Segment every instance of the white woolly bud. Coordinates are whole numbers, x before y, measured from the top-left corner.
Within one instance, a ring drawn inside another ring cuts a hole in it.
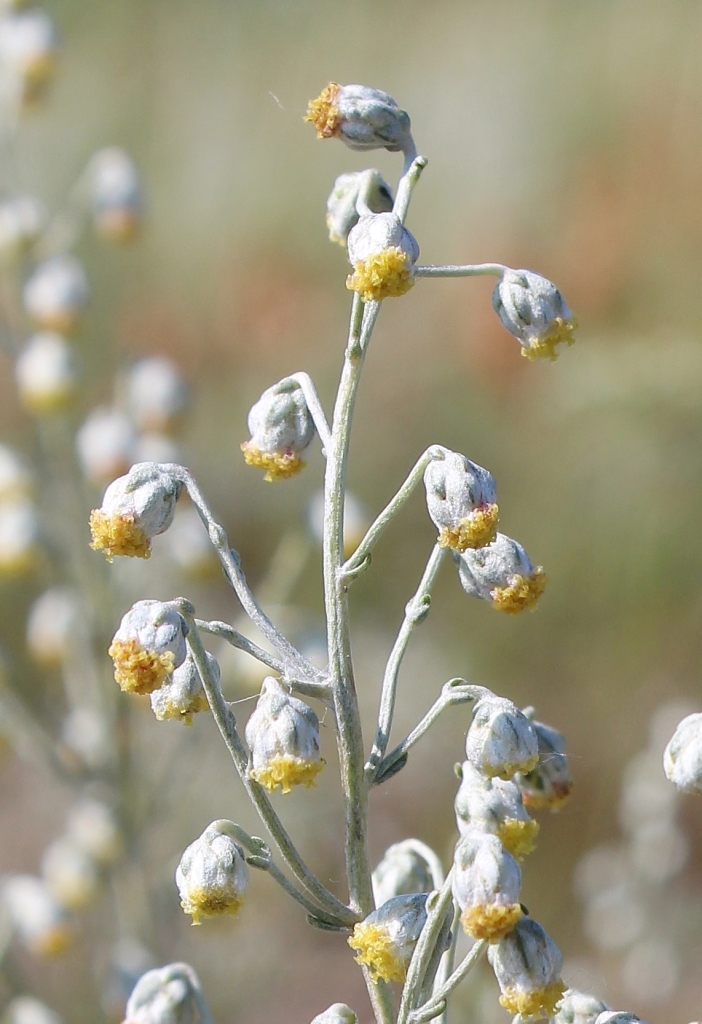
[[[603,1002],[588,994],[580,992],[574,989],[569,989],[565,992],[556,1014],[552,1019],[552,1024],[595,1024],[595,1019],[608,1008]]]
[[[47,218],[45,207],[32,196],[18,196],[0,203],[0,256],[6,260],[14,260],[37,241],[45,225]]]
[[[296,785],[311,786],[323,765],[320,754],[319,722],[315,713],[307,704],[291,695],[280,681],[269,676],[263,682],[257,705],[246,726],[245,735],[251,752],[250,777],[270,791],[279,788],[285,795]]]
[[[122,242],[131,240],[138,231],[141,217],[141,199],[138,176],[133,161],[123,150],[117,147],[108,147],[95,153],[91,159],[88,168],[95,227],[101,235],[109,241]]]
[[[53,22],[46,12],[38,9],[7,15],[0,20],[0,69],[18,88],[22,99],[27,102],[38,98],[46,84],[53,76],[55,70],[57,41]]]
[[[152,709],[157,720],[177,719],[188,725],[192,725],[192,714],[210,709],[198,670],[189,651],[184,662],[160,688],[151,693],[150,700]],[[209,669],[219,686],[220,668],[216,659],[206,652]]]
[[[184,662],[187,650],[185,637],[188,631],[187,624],[182,616],[172,604],[154,600],[145,600],[136,603],[123,617],[108,652],[114,661],[115,678],[123,691],[145,695],[151,693],[164,683],[169,675]]]
[[[23,461],[10,447],[0,444],[0,503],[12,502],[30,497],[32,490],[32,477],[31,473]]]
[[[174,477],[168,466],[154,463],[138,463],[132,467],[128,474],[112,482],[106,489],[101,507],[91,512],[90,523],[92,538],[91,547],[95,550],[103,550],[110,562],[115,555],[149,558],[152,538],[164,532],[173,520],[177,500],[182,490],[182,483]]]
[[[74,805],[69,812],[66,829],[66,834],[73,844],[100,865],[109,865],[114,863],[123,853],[123,844],[117,821],[112,810],[100,801],[88,797]]]
[[[53,1010],[40,1000],[30,996],[17,996],[7,1005],[1,1018],[2,1024],[62,1024],[62,1018]]]
[[[538,760],[538,741],[531,723],[521,711],[509,700],[493,696],[481,699],[475,706],[473,718],[466,737],[466,758],[480,772],[489,777],[497,776],[509,780],[517,771],[530,771]]]
[[[573,784],[566,752],[566,740],[560,732],[538,721],[532,720],[532,725],[538,740],[539,759],[533,770],[525,774],[518,773],[515,780],[521,792],[524,803],[527,807],[539,809],[547,807],[554,811],[559,810],[568,800],[572,791]]]
[[[454,555],[458,565],[461,585],[467,594],[490,602],[495,609],[509,614],[516,614],[535,605],[545,588],[546,578],[542,567],[534,567],[523,547],[517,542],[498,532],[493,542],[478,549],[469,549],[459,555]]]
[[[341,1003],[334,1003],[327,1009],[313,1018],[311,1024],[358,1024],[357,1016],[354,1012],[348,1005]]]
[[[66,913],[49,892],[47,886],[41,879],[28,875],[16,875],[7,877],[3,880],[0,895],[8,911],[11,922],[24,945],[33,953],[40,956],[50,956],[62,954],[72,942],[73,934]]]
[[[702,793],[702,712],[686,716],[679,724],[664,753],[664,768],[667,778],[681,791],[687,793]]]
[[[174,963],[163,967],[148,971],[137,982],[127,1002],[124,1024],[199,1024],[212,1019],[205,1003],[198,977],[192,967],[185,963]]]
[[[303,393],[297,382],[288,377],[265,391],[251,409],[248,416],[248,426],[251,436],[250,441],[241,444],[246,463],[266,470],[265,480],[288,478],[298,472],[306,465],[299,455],[311,442],[315,433],[315,427]]]
[[[343,543],[345,557],[350,557],[358,546],[370,525],[371,518],[365,506],[351,493],[347,491],[345,495],[344,502]],[[321,544],[323,539],[324,519],[324,493],[321,489],[314,496],[310,502],[308,510],[308,520],[309,526],[314,536]]]
[[[106,407],[99,407],[92,411],[76,433],[76,448],[83,472],[88,479],[94,483],[103,486],[128,470],[133,460],[133,451],[135,443],[135,431],[130,419],[117,409]]]
[[[181,905],[186,913],[192,915],[194,925],[202,923],[200,918],[237,913],[249,884],[249,873],[243,850],[230,833],[232,823],[226,820],[218,820],[209,825],[198,839],[184,851],[176,872],[176,882],[181,898]]]
[[[170,430],[187,405],[188,390],[177,366],[173,361],[165,357],[158,356],[141,359],[131,367],[126,380],[127,402],[132,417],[140,431],[159,432]]]
[[[407,154],[414,152],[409,114],[399,108],[394,99],[382,91],[358,84],[340,85],[331,82],[314,101],[310,102],[305,119],[313,123],[320,138],[339,137],[350,149],[362,151],[384,148],[392,152],[402,151]]]
[[[452,890],[456,901],[461,911],[461,922],[466,933],[477,939],[486,939],[493,942],[513,929],[522,914],[520,899],[522,875],[516,860],[506,850],[496,835],[473,828],[466,831],[455,852]]]
[[[393,199],[390,187],[381,176],[379,171],[373,169],[365,171],[346,173],[337,177],[332,191],[327,201],[326,221],[331,241],[345,245],[350,231],[358,222],[360,215],[357,205],[360,199],[365,207],[376,213],[392,211]]]
[[[404,226],[395,212],[364,214],[348,235],[348,255],[355,272],[347,279],[346,286],[360,295],[364,302],[376,301],[405,294],[414,284],[413,268],[419,256],[419,246],[415,238]]]
[[[89,296],[88,282],[82,265],[74,256],[63,255],[50,258],[37,267],[25,285],[23,295],[25,308],[32,319],[42,328],[64,334],[71,333],[77,326],[82,312],[87,304]]]
[[[577,324],[558,289],[552,283],[542,276],[527,270],[507,270],[493,292],[493,306],[505,328],[521,343],[522,353],[528,359],[546,358],[553,360],[557,357],[556,346],[562,343],[570,344],[575,340],[572,336]]]
[[[426,911],[427,894],[410,894],[392,898],[354,927],[354,931],[348,940],[349,945],[359,953],[355,958],[357,963],[367,966],[372,976],[387,981],[403,982],[418,939],[427,918]],[[449,941],[450,932],[448,919],[437,943],[437,954],[441,953]]]
[[[31,502],[26,500],[15,500],[10,502],[0,504],[0,575],[13,576],[19,575],[33,568],[37,560],[39,529],[35,508]]]
[[[76,363],[73,351],[63,336],[53,331],[43,331],[32,336],[18,357],[15,366],[15,373],[20,399],[26,410],[37,415],[53,414],[63,410],[74,399],[78,378]]]
[[[439,539],[440,545],[461,552],[469,549],[480,548],[492,542],[496,537],[498,515],[495,482],[491,474],[459,453],[442,448],[443,458],[431,460],[425,471],[424,479],[428,512],[440,535]]]
[[[538,823],[532,820],[524,807],[519,789],[515,783],[498,778],[490,778],[466,760],[461,768],[461,782],[454,805],[459,833],[463,835],[475,828],[496,835],[506,849],[515,859],[520,860],[533,850],[535,838],[539,829]]]
[[[513,930],[488,947],[488,959],[494,971],[501,990],[500,1004],[510,1012],[538,1019],[552,1016],[565,990],[560,975],[562,967],[562,957],[558,948],[542,927],[530,917],[522,917],[516,924]]]
[[[97,893],[99,882],[99,875],[95,861],[82,849],[73,843],[70,838],[62,838],[55,841],[47,847],[42,858],[42,875],[51,894],[59,904],[68,910],[78,910],[87,906]]]
[[[434,889],[434,882],[427,859],[421,854],[416,840],[410,839],[392,845],[388,848],[372,874],[373,895],[376,905],[380,906],[396,896],[417,893],[425,893]]]

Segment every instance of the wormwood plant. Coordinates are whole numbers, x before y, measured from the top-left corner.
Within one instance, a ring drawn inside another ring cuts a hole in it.
[[[429,711],[403,739],[390,743],[404,655],[414,630],[430,612],[432,586],[443,563],[452,563],[466,592],[513,616],[535,606],[547,580],[519,543],[499,532],[494,477],[463,455],[434,443],[422,454],[352,554],[344,553],[346,470],[354,409],[366,355],[385,299],[400,297],[429,278],[495,276],[494,309],[528,360],[552,359],[573,340],[574,318],[556,287],[538,274],[493,263],[459,266],[421,266],[417,241],[405,226],[411,196],[428,161],[417,154],[408,116],[388,94],[364,86],[331,84],[310,104],[307,116],[321,138],[337,138],[356,151],[383,149],[402,154],[403,169],[394,192],[375,169],[340,175],[326,204],[330,239],[346,246],[352,270],[346,282],[353,298],[340,380],[330,423],[308,374],[295,372],[267,389],[249,412],[250,439],[241,445],[247,464],[264,470],[268,480],[287,478],[303,469],[303,453],[317,435],[325,457],[323,563],[328,665],[319,670],[281,632],[252,595],[237,554],[190,472],[178,464],[140,463],[108,487],[101,507],[91,514],[92,546],[108,556],[149,556],[153,538],[169,528],[179,496],[184,489],[197,509],[226,576],[247,615],[275,651],[268,653],[227,622],[201,620],[189,600],[139,601],[124,615],[110,647],[117,683],[127,692],[148,695],[159,717],[211,712],[245,789],[267,833],[267,842],[225,819],[213,822],[184,852],[175,876],[183,908],[196,925],[212,916],[235,913],[246,896],[250,867],[266,872],[303,909],[310,925],[346,934],[362,970],[377,1024],[422,1024],[446,1014],[450,996],[484,954],[495,972],[504,1008],[522,1020],[549,1018],[603,1023],[632,1017],[610,1012],[596,998],[564,989],[559,948],[521,904],[521,861],[533,848],[538,825],[529,814],[533,808],[559,808],[572,789],[562,736],[508,699],[458,677],[445,682]],[[354,582],[370,568],[373,550],[415,489],[423,484],[436,536],[415,594],[410,598],[382,677],[375,736],[363,736],[352,659],[349,601]],[[473,704],[455,808],[459,841],[447,873],[434,852],[413,838],[391,847],[373,872],[368,855],[368,804],[371,791],[398,773],[446,707]],[[269,794],[311,784],[322,767],[318,720],[309,698],[329,710],[339,757],[347,889],[343,896],[331,892],[300,855]],[[146,1024],[210,1019],[193,968],[178,963],[143,975],[128,1002],[126,1020]],[[220,689],[218,665],[203,644],[206,636],[221,637],[271,670],[243,733]],[[336,1003],[314,1019],[319,1024],[351,1024],[357,1017],[349,1007]],[[466,957],[455,965],[456,938],[461,928],[474,941]]]

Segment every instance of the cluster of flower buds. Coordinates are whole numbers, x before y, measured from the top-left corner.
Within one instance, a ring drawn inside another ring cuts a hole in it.
[[[531,271],[525,270],[506,270],[493,292],[493,306],[506,330],[517,338],[521,346],[522,355],[531,360],[546,358],[552,361],[557,358],[557,346],[564,343],[568,345],[573,343],[577,322],[557,288],[547,279]]]
[[[94,154],[87,168],[90,188],[94,224],[99,234],[110,242],[129,242],[138,232],[141,220],[141,193],[138,175],[132,159],[119,147],[109,147]]]
[[[36,566],[39,554],[39,527],[35,507],[32,500],[32,478],[30,472],[16,453],[9,447],[0,444],[0,576],[16,576],[24,574]]]
[[[496,609],[508,614],[517,614],[524,610],[535,606],[546,585],[546,576],[542,567],[534,567],[521,544],[498,532],[493,542],[477,549],[468,549],[462,553],[454,555],[458,565],[460,582],[466,592],[471,596],[486,600]]]
[[[218,820],[209,825],[198,839],[185,849],[175,875],[183,911],[192,916],[194,925],[200,924],[202,918],[236,914],[249,884],[249,874],[244,851],[232,836],[233,823],[226,820]]]
[[[469,549],[481,548],[494,541],[497,533],[498,511],[495,482],[491,474],[459,453],[442,448],[442,457],[433,459],[425,469],[424,479],[428,512],[439,533],[439,544],[461,553]]]
[[[186,639],[188,628],[184,618],[173,604],[152,600],[145,600],[136,603],[123,617],[108,651],[113,660],[115,678],[123,691],[143,695],[150,694],[162,686],[185,661],[187,652]]]
[[[358,954],[355,958],[358,963],[367,966],[372,977],[388,981],[403,982],[417,942],[427,919],[426,904],[428,893],[395,896],[387,901],[356,925],[348,940],[349,944]],[[449,944],[451,935],[449,917],[446,918],[436,946],[436,955],[440,956]]]
[[[174,963],[161,968],[153,969],[144,973],[133,989],[126,1006],[124,1024],[205,1024],[213,1019],[205,1002],[198,977],[192,967],[186,963]]]
[[[146,558],[150,556],[152,538],[165,532],[173,520],[177,500],[181,493],[182,485],[165,466],[147,462],[134,465],[127,474],[113,481],[106,489],[101,507],[91,512],[90,525],[92,538],[91,547],[95,550],[103,550],[110,561],[116,555]]]
[[[250,778],[271,791],[279,788],[286,795],[295,785],[311,786],[324,763],[320,756],[319,720],[313,710],[301,700],[292,696],[281,682],[273,677],[267,677],[263,682],[257,705],[246,726],[245,734],[250,750]]]
[[[390,187],[376,169],[370,169],[365,171],[345,173],[337,177],[327,202],[326,220],[330,241],[343,245],[347,244],[349,233],[358,223],[362,213],[387,213],[393,209],[393,197]]]
[[[297,382],[290,378],[286,378],[265,391],[251,409],[248,416],[248,427],[252,438],[241,445],[246,463],[266,470],[265,481],[289,478],[299,472],[305,464],[300,455],[309,446],[315,434],[315,426],[302,390]]]
[[[48,15],[40,9],[32,9],[25,11],[11,11],[0,16],[0,75],[3,80],[3,86],[21,102],[27,104],[40,99],[47,85],[54,76],[56,65],[57,38],[53,23]]]

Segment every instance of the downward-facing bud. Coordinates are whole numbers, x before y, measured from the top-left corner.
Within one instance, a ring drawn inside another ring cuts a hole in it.
[[[326,1010],[318,1015],[312,1020],[311,1024],[358,1024],[358,1020],[356,1015],[352,1009],[347,1005],[342,1003],[334,1003]]]
[[[397,297],[404,294],[414,286],[413,268],[419,256],[419,247],[414,237],[404,226],[396,213],[364,214],[350,232],[348,238],[348,257],[354,269],[346,283],[347,288],[356,291],[364,301],[380,301],[389,297]]]
[[[281,682],[268,676],[263,682],[257,706],[246,725],[245,736],[251,752],[250,777],[270,791],[280,788],[283,794],[289,793],[292,787],[301,784],[310,787],[323,765],[320,754],[319,721],[313,710],[302,701],[292,696]]]
[[[311,442],[315,432],[314,424],[303,393],[296,381],[286,378],[265,391],[249,412],[248,423],[251,439],[241,445],[246,464],[266,469],[265,479],[269,481],[288,478],[301,470],[305,464],[300,454]]]
[[[183,486],[166,467],[155,463],[139,463],[132,467],[128,474],[112,482],[106,489],[101,507],[92,511],[90,517],[90,525],[92,538],[91,547],[95,550],[103,550],[110,562],[115,555],[145,558],[150,557],[151,539],[162,533],[171,525],[175,512],[176,502]]]
[[[461,922],[466,933],[477,939],[484,939],[493,942],[513,929],[522,914],[519,896],[522,878],[520,868],[516,861],[505,849],[497,836],[475,828],[466,831],[455,852],[453,881],[452,886],[454,897],[461,910]]]
[[[160,356],[147,358],[137,361],[131,368],[128,374],[126,384],[128,406],[133,419],[140,431],[161,432],[171,430],[187,405],[188,390],[178,367],[169,359]]]
[[[209,710],[209,705],[196,664],[189,651],[181,667],[175,669],[171,677],[158,689],[151,693],[150,700],[152,709],[157,720],[177,719],[188,725],[192,725],[192,714]],[[220,668],[216,659],[206,652],[208,664],[212,675],[218,685],[220,678]]]
[[[10,920],[20,939],[33,954],[41,956],[52,956],[62,954],[73,941],[73,932],[66,913],[50,893],[44,881],[33,876],[25,875],[17,875],[5,878],[0,891],[0,896],[8,911]]]
[[[50,258],[37,267],[25,285],[23,296],[26,310],[39,327],[63,334],[71,333],[77,327],[82,311],[87,304],[89,295],[87,278],[81,264],[74,256],[63,255]]]
[[[0,1020],[1,1024],[62,1024],[62,1018],[54,1011],[40,1000],[30,996],[17,996],[7,1005]]]
[[[350,232],[358,222],[360,217],[358,206],[360,198],[364,207],[375,213],[390,212],[393,207],[393,199],[390,187],[377,170],[371,169],[366,171],[346,173],[337,177],[332,191],[327,201],[326,223],[331,241],[345,246]]]
[[[81,467],[86,477],[94,483],[103,486],[128,470],[133,460],[132,455],[135,444],[135,433],[133,425],[127,416],[116,408],[99,407],[90,413],[76,434],[76,448]]]
[[[53,331],[42,331],[33,336],[19,355],[15,365],[15,374],[21,402],[28,412],[38,415],[54,414],[63,410],[70,404],[75,395],[78,379],[75,357],[70,347],[63,336]]]
[[[200,837],[184,851],[175,875],[183,910],[192,916],[194,925],[200,924],[202,918],[237,913],[249,884],[249,873],[243,849],[229,833],[232,823],[225,820],[218,820],[209,825]]]
[[[558,1011],[552,1020],[552,1024],[594,1024],[597,1017],[607,1009],[603,1002],[590,995],[574,989],[568,989],[564,994],[563,998],[558,1007]]]
[[[467,761],[461,766],[461,782],[454,804],[458,830],[462,836],[475,829],[497,836],[505,848],[515,859],[520,860],[533,850],[535,839],[539,829],[538,823],[530,818],[524,806],[519,788],[515,783],[495,777],[491,779]]]
[[[498,507],[495,502],[496,494],[494,479],[491,474],[459,453],[444,449],[443,458],[431,460],[425,471],[424,478],[429,515],[439,531],[439,542],[442,547],[449,547],[459,552],[482,547],[494,541],[497,531]]]
[[[509,614],[517,614],[524,610],[535,606],[546,585],[546,577],[542,566],[534,567],[523,547],[517,542],[498,532],[494,541],[486,546],[475,550],[468,549],[457,558],[461,585],[468,594],[490,602],[495,609]]]
[[[43,10],[33,9],[4,16],[0,22],[0,66],[4,72],[17,86],[22,100],[27,103],[37,99],[55,73],[57,40],[53,22]]]
[[[42,874],[50,893],[61,906],[69,910],[79,910],[88,905],[98,891],[99,875],[95,861],[69,838],[61,838],[50,844],[45,851],[42,860]]]
[[[401,151],[407,153],[414,150],[409,117],[387,93],[362,85],[341,85],[331,82],[314,101],[310,101],[305,119],[313,124],[320,138],[339,138],[353,150],[370,150],[383,148],[392,152]]]
[[[557,288],[545,278],[528,270],[507,270],[493,292],[493,306],[504,326],[519,341],[522,348],[522,355],[531,360],[546,358],[554,361],[557,357],[557,346],[563,343],[570,345],[574,340],[573,333],[578,324]]]
[[[417,841],[410,839],[390,846],[373,872],[372,877],[373,892],[376,905],[380,906],[396,896],[415,893],[425,893],[432,890],[434,884],[428,862],[419,852]]]
[[[0,204],[0,256],[9,261],[17,258],[37,241],[46,222],[46,211],[42,204],[31,196],[24,195],[9,199]]]
[[[187,625],[182,616],[172,604],[151,600],[145,600],[136,603],[123,617],[108,652],[113,660],[115,678],[123,691],[144,695],[149,694],[160,687],[173,672],[185,661]]]
[[[673,736],[665,748],[664,759],[664,768],[666,776],[680,790],[687,793],[702,793],[702,712],[686,716],[679,724]]]
[[[560,977],[562,966],[562,956],[556,945],[541,926],[530,917],[521,917],[512,931],[488,948],[488,959],[494,971],[501,990],[500,1003],[507,1011],[526,1017],[552,1017],[566,987]]]
[[[531,721],[538,740],[539,758],[535,767],[526,774],[519,773],[515,779],[520,790],[525,805],[534,808],[549,808],[553,811],[559,810],[568,800],[572,791],[573,784],[566,752],[566,742],[564,736],[556,730],[538,721]]]
[[[508,781],[517,771],[529,772],[538,761],[538,740],[531,723],[521,711],[508,699],[491,696],[479,701],[475,706],[473,719],[466,736],[466,758],[473,767],[488,777],[498,776]]]
[[[110,242],[129,242],[138,232],[141,219],[141,199],[138,176],[133,161],[123,150],[117,147],[109,147],[96,152],[91,159],[88,169],[95,227],[100,234]]]
[[[67,820],[67,836],[75,846],[82,850],[101,866],[109,866],[119,858],[123,851],[123,844],[117,821],[112,810],[102,802],[91,798],[85,798],[72,807]]]
[[[206,1006],[197,975],[191,966],[185,963],[174,963],[164,967],[148,971],[139,979],[128,1000],[123,1024],[199,1024],[211,1018]]]
[[[372,976],[387,981],[403,982],[418,939],[427,918],[426,909],[427,894],[401,895],[389,900],[354,927],[353,933],[348,940],[350,946],[357,951],[356,962],[368,967]],[[442,934],[439,945],[444,949],[450,933],[447,925]]]

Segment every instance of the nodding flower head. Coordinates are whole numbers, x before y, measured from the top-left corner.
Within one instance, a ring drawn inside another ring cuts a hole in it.
[[[512,930],[522,915],[520,895],[522,877],[520,868],[515,859],[505,849],[497,836],[474,828],[467,831],[458,845],[454,857],[453,894],[461,910],[461,922],[466,933],[477,939],[485,939],[493,943]]]
[[[88,168],[94,223],[99,234],[109,241],[118,243],[127,242],[134,238],[139,230],[141,219],[141,197],[138,177],[134,163],[124,151],[117,147],[108,147],[95,153],[91,159]]]
[[[133,989],[126,1004],[124,1024],[198,1024],[211,1018],[206,1006],[197,975],[191,966],[186,963],[174,963],[164,967],[149,970],[140,977]]]
[[[189,651],[183,664],[173,672],[172,676],[150,695],[151,706],[157,720],[162,721],[172,719],[183,721],[187,725],[192,725],[192,717],[195,713],[210,710],[199,672]],[[218,685],[221,674],[219,664],[213,656],[208,653],[206,655],[211,673]]]
[[[99,886],[99,875],[98,868],[94,860],[67,836],[56,840],[47,847],[42,858],[42,875],[52,896],[67,910],[77,911],[87,906],[97,894]]]
[[[562,966],[562,956],[556,945],[539,924],[530,917],[522,917],[516,924],[514,929],[488,948],[488,959],[494,971],[501,990],[500,1003],[509,1012],[528,1018],[552,1017],[565,991],[565,986],[560,977]]]
[[[90,517],[90,525],[92,538],[91,547],[95,550],[103,550],[110,562],[115,555],[149,558],[152,538],[162,533],[171,525],[175,512],[176,502],[181,492],[182,484],[172,476],[167,467],[154,463],[137,463],[126,475],[112,482],[106,489],[101,507],[92,511]]]
[[[563,998],[558,1007],[558,1010],[551,1024],[594,1024],[599,1015],[607,1010],[606,1005],[600,1000],[590,995],[574,989],[568,989],[564,994]]]
[[[311,786],[324,763],[320,756],[319,722],[313,710],[302,701],[290,695],[286,688],[275,677],[268,677],[264,680],[256,708],[246,725],[245,734],[251,753],[250,777],[270,791],[280,788],[285,795],[296,785]]]
[[[546,585],[546,576],[541,566],[534,567],[525,550],[519,543],[498,532],[493,542],[476,550],[469,549],[457,556],[460,582],[466,592],[470,595],[490,602],[494,608],[507,614],[517,614],[536,605]]]
[[[573,343],[577,322],[557,288],[545,278],[528,270],[507,270],[493,291],[493,306],[506,330],[516,337],[522,347],[522,355],[531,360],[546,358],[552,361],[558,357],[557,346],[564,343],[568,345]]]
[[[518,861],[533,850],[539,829],[538,823],[530,818],[524,806],[520,790],[514,782],[495,777],[490,778],[467,761],[461,766],[461,783],[454,804],[458,830],[462,836],[475,829],[497,836],[507,851]]]
[[[15,366],[15,372],[21,403],[27,411],[36,415],[50,415],[64,410],[71,402],[75,395],[78,377],[74,354],[63,336],[52,331],[42,331],[32,336],[18,357]]]
[[[367,966],[372,976],[387,981],[403,982],[418,939],[427,918],[426,909],[427,894],[411,894],[392,898],[354,927],[354,931],[348,940],[349,945],[359,953],[355,958],[357,963]],[[438,944],[442,950],[449,941],[450,932],[447,921]]]
[[[241,445],[246,464],[266,469],[265,480],[269,481],[288,478],[299,472],[305,465],[300,453],[310,444],[315,432],[314,424],[303,393],[296,381],[286,378],[265,391],[249,412],[248,423],[251,439]]]
[[[348,235],[348,254],[355,271],[347,278],[347,288],[356,291],[365,302],[401,296],[414,286],[413,268],[419,256],[419,246],[412,234],[405,228],[395,213],[364,214]]]
[[[12,925],[23,944],[35,955],[49,957],[63,954],[74,940],[75,934],[65,910],[55,899],[42,879],[28,875],[13,875],[4,879],[0,895]]]
[[[234,915],[238,910],[249,884],[249,873],[243,849],[230,835],[232,823],[226,820],[218,820],[209,825],[198,839],[184,851],[175,875],[183,910],[192,916],[194,925],[201,924],[201,918],[224,915]]]
[[[483,547],[495,540],[497,531],[498,507],[495,501],[496,496],[495,481],[491,474],[459,453],[443,449],[443,457],[432,460],[425,470],[424,479],[428,512],[439,533],[439,542],[442,547],[449,547],[458,552]]]
[[[145,600],[136,603],[123,617],[108,651],[113,660],[115,678],[123,691],[143,695],[149,694],[160,687],[175,670],[185,662],[187,625],[183,617],[172,604],[153,600]]]
[[[417,841],[410,839],[390,846],[373,872],[372,877],[373,892],[376,905],[380,905],[397,896],[431,891],[434,884],[427,860],[419,853]]]
[[[0,203],[0,257],[11,262],[32,246],[39,238],[48,218],[45,207],[36,199],[29,195],[20,195]]]
[[[514,779],[521,792],[524,804],[535,809],[548,808],[557,812],[568,800],[574,787],[566,753],[566,740],[560,732],[540,722],[531,720],[538,742],[539,758],[535,767],[528,773],[518,773]]]
[[[497,776],[508,781],[518,771],[527,772],[533,769],[538,759],[538,740],[531,723],[521,711],[508,699],[491,696],[479,701],[475,707],[473,719],[467,733],[466,742],[466,756],[469,763],[479,772],[489,777]]]
[[[23,298],[25,307],[32,320],[41,328],[64,334],[71,333],[77,326],[82,312],[88,301],[89,293],[87,279],[81,263],[71,255],[54,256],[43,262],[36,268],[24,287]]]
[[[686,716],[679,724],[673,736],[666,747],[664,755],[664,769],[667,777],[680,791],[688,793],[702,793],[702,712]]]
[[[326,219],[330,241],[346,246],[350,230],[355,227],[360,218],[359,201],[373,213],[390,212],[393,206],[393,197],[390,187],[376,169],[366,171],[345,173],[337,177],[327,202],[327,210]]]
[[[411,133],[410,118],[387,93],[362,85],[341,85],[331,82],[316,99],[310,102],[304,119],[314,125],[318,138],[340,138],[350,149],[362,151],[380,149],[409,153],[415,151]]]
[[[33,9],[5,15],[0,23],[0,67],[16,86],[23,102],[30,103],[40,98],[46,86],[54,75],[56,67],[57,38],[53,22],[45,11]]]

